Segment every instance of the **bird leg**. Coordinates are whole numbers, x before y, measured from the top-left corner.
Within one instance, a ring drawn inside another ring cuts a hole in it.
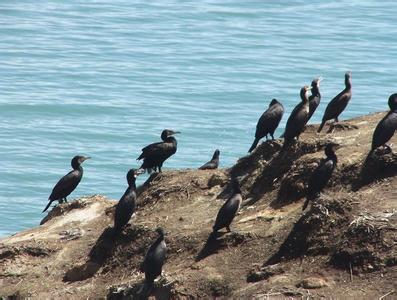
[[[271,134],[272,140],[275,140],[274,136],[275,135]]]
[[[335,123],[339,122],[338,117],[337,117],[334,119]]]
[[[68,198],[64,197],[64,202],[67,203],[67,199]]]
[[[231,232],[230,226],[226,226],[226,228],[227,232]]]

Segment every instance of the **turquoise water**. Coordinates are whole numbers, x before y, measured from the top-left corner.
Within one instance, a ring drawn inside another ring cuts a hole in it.
[[[353,71],[353,97],[342,119],[386,109],[387,96],[396,91],[397,43],[397,2],[392,1],[290,1],[88,1],[21,1],[1,0],[0,8],[0,237],[38,224],[52,188],[59,178],[70,170],[70,159],[76,154],[91,155],[93,160],[86,162],[84,178],[72,197],[99,193],[118,200],[125,188],[125,173],[129,168],[139,166],[135,159],[146,144],[157,141],[163,128],[180,130],[178,153],[165,163],[165,168],[196,168],[210,158],[215,148],[221,149],[221,166],[229,166],[246,153],[252,141],[257,119],[273,97],[278,99],[285,105],[287,113],[282,120],[282,129],[290,112],[299,99],[299,88],[321,74],[325,78],[321,86],[323,101],[312,121],[319,122],[327,102],[343,88],[344,71]]]

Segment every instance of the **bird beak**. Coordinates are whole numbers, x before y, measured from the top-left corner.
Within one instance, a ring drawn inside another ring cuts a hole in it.
[[[172,133],[172,135],[176,134],[180,134],[182,132],[178,131],[172,131],[171,135]]]
[[[324,80],[324,79],[321,75],[318,79],[318,82],[320,82]]]
[[[134,172],[135,177],[136,177],[144,173],[146,171],[143,169],[139,169]]]
[[[91,157],[87,156],[88,157],[84,157],[83,161],[88,160],[86,159],[91,159]]]

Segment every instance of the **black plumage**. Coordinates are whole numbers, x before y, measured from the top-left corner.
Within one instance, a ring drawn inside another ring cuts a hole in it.
[[[128,183],[128,187],[123,195],[120,199],[116,206],[114,218],[114,227],[115,233],[120,232],[124,226],[128,223],[131,217],[135,210],[136,192],[136,183],[135,185],[136,177],[140,174],[140,170],[132,169],[128,171],[126,178]]]
[[[50,196],[49,197],[49,202],[43,211],[44,213],[48,209],[52,202],[57,200],[61,203],[68,200],[66,198],[73,192],[80,182],[83,175],[83,169],[81,165],[85,160],[91,158],[89,157],[79,156],[75,156],[71,161],[71,165],[73,170],[61,178],[54,187]]]
[[[306,94],[311,89],[307,86],[303,86],[300,91],[301,102],[295,107],[287,121],[287,122],[284,134],[284,143],[283,148],[290,144],[295,138],[298,139],[300,135],[303,131],[308,119],[309,113],[309,101]]]
[[[335,122],[338,122],[338,117],[344,110],[348,104],[352,96],[352,89],[351,72],[347,72],[345,75],[345,89],[336,96],[329,102],[327,106],[323,117],[322,122],[318,130],[320,132],[328,120],[335,119]]]
[[[321,80],[323,79],[320,76],[320,78],[313,80],[311,84],[311,94],[308,99],[309,99],[309,114],[307,122],[308,121],[309,121],[319,105],[321,100],[321,94],[319,89]]]
[[[177,149],[177,140],[173,136],[174,134],[181,133],[176,131],[166,129],[162,131],[161,137],[163,142],[154,143],[147,146],[142,149],[142,152],[138,159],[139,160],[143,159],[143,162],[140,168],[146,170],[150,173],[152,170],[161,172],[161,169],[164,162],[166,160],[171,156],[176,153]]]
[[[325,187],[329,181],[331,177],[333,172],[337,165],[337,157],[335,151],[338,146],[339,145],[334,143],[330,143],[325,147],[325,151],[326,158],[322,160],[318,166],[313,172],[309,180],[308,185],[306,200],[303,206],[302,210],[305,210],[311,200],[315,199],[318,195]]]
[[[161,275],[163,265],[165,261],[167,251],[167,247],[165,241],[165,231],[161,228],[157,228],[156,231],[159,235],[157,239],[150,247],[146,254],[143,264],[143,269],[145,273],[145,281],[141,291],[141,296],[147,297],[152,289],[154,281],[157,277]]]
[[[230,226],[241,205],[242,201],[241,189],[239,183],[237,179],[233,179],[232,183],[232,187],[233,191],[231,196],[228,199],[222,206],[218,212],[215,223],[213,227],[213,234],[220,230],[220,229],[225,228],[229,232],[231,231]]]
[[[284,108],[282,104],[278,101],[276,99],[272,99],[267,110],[264,112],[258,121],[255,134],[255,139],[253,143],[248,152],[252,152],[256,147],[259,141],[265,136],[267,140],[269,133],[274,141],[274,133],[278,126],[281,120],[284,113]]]
[[[200,170],[217,169],[219,165],[219,159],[220,151],[217,149],[216,149],[213,155],[211,160],[203,165],[199,168]]]
[[[397,94],[394,94],[389,97],[388,103],[391,110],[387,113],[377,125],[373,134],[371,150],[370,153],[371,153],[377,148],[381,146],[385,146],[389,148],[386,144],[393,136],[397,128]]]

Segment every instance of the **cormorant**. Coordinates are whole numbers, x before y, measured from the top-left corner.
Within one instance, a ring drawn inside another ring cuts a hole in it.
[[[164,263],[166,256],[167,249],[164,237],[165,233],[162,228],[157,228],[156,231],[159,235],[157,239],[150,247],[146,254],[143,264],[143,269],[145,273],[145,281],[140,293],[143,296],[147,297],[152,289],[154,281],[162,272],[162,267]]]
[[[142,149],[142,154],[138,157],[138,161],[139,160],[143,159],[143,163],[140,168],[146,170],[150,173],[152,170],[157,171],[157,167],[160,173],[164,161],[177,152],[177,141],[172,135],[180,133],[181,132],[166,129],[162,131],[161,138],[164,142],[153,143],[147,146]]]
[[[284,142],[283,149],[295,139],[299,139],[300,134],[302,133],[307,122],[309,113],[309,101],[306,94],[311,88],[307,86],[303,86],[300,91],[300,96],[302,101],[295,107],[287,121],[284,136]]]
[[[394,94],[389,97],[388,103],[391,110],[387,114],[378,124],[373,134],[372,145],[370,153],[371,153],[377,148],[383,145],[390,149],[386,144],[392,137],[397,129],[397,94]]]
[[[248,152],[252,152],[256,147],[260,139],[264,137],[268,138],[269,133],[274,141],[274,133],[280,122],[284,113],[284,108],[282,104],[278,101],[276,99],[272,99],[267,110],[264,112],[258,121],[255,134],[255,139],[253,143]]]
[[[132,215],[135,210],[136,192],[136,186],[135,182],[136,178],[143,170],[138,170],[130,169],[127,174],[126,179],[127,177],[128,187],[123,195],[117,204],[115,211],[114,220],[114,227],[115,233],[120,232],[124,226],[128,223]]]
[[[200,170],[217,169],[219,164],[219,159],[220,151],[217,149],[216,149],[213,155],[211,160],[203,165],[199,168]]]
[[[318,132],[320,132],[325,124],[327,120],[335,119],[335,122],[338,122],[338,118],[339,116],[343,111],[346,107],[348,103],[351,98],[352,94],[351,88],[352,88],[351,74],[350,70],[349,72],[345,73],[345,89],[336,96],[329,102],[327,106],[323,117],[322,122],[318,130]]]
[[[63,203],[63,201],[67,202],[66,197],[70,195],[75,189],[81,180],[83,173],[83,169],[80,165],[85,161],[91,157],[79,156],[75,156],[71,161],[71,165],[73,170],[61,178],[57,183],[53,189],[51,194],[49,197],[49,202],[43,211],[44,213],[48,209],[52,202],[59,199],[59,203]]]
[[[308,205],[309,201],[315,199],[322,190],[327,184],[330,179],[335,168],[337,164],[337,157],[335,151],[339,145],[335,143],[330,143],[325,146],[325,151],[326,158],[322,160],[318,166],[313,172],[309,180],[308,185],[306,200],[303,206],[302,210],[305,210]]]
[[[319,105],[321,100],[321,96],[319,88],[320,84],[320,83],[323,79],[321,77],[317,79],[314,79],[311,84],[311,94],[308,99],[309,99],[309,111],[308,122],[312,116]]]
[[[214,234],[221,229],[224,228],[229,232],[231,231],[230,226],[233,220],[239,209],[242,202],[242,198],[241,191],[239,183],[237,179],[233,179],[232,183],[232,187],[233,191],[231,196],[228,199],[222,206],[218,212],[212,234]]]

